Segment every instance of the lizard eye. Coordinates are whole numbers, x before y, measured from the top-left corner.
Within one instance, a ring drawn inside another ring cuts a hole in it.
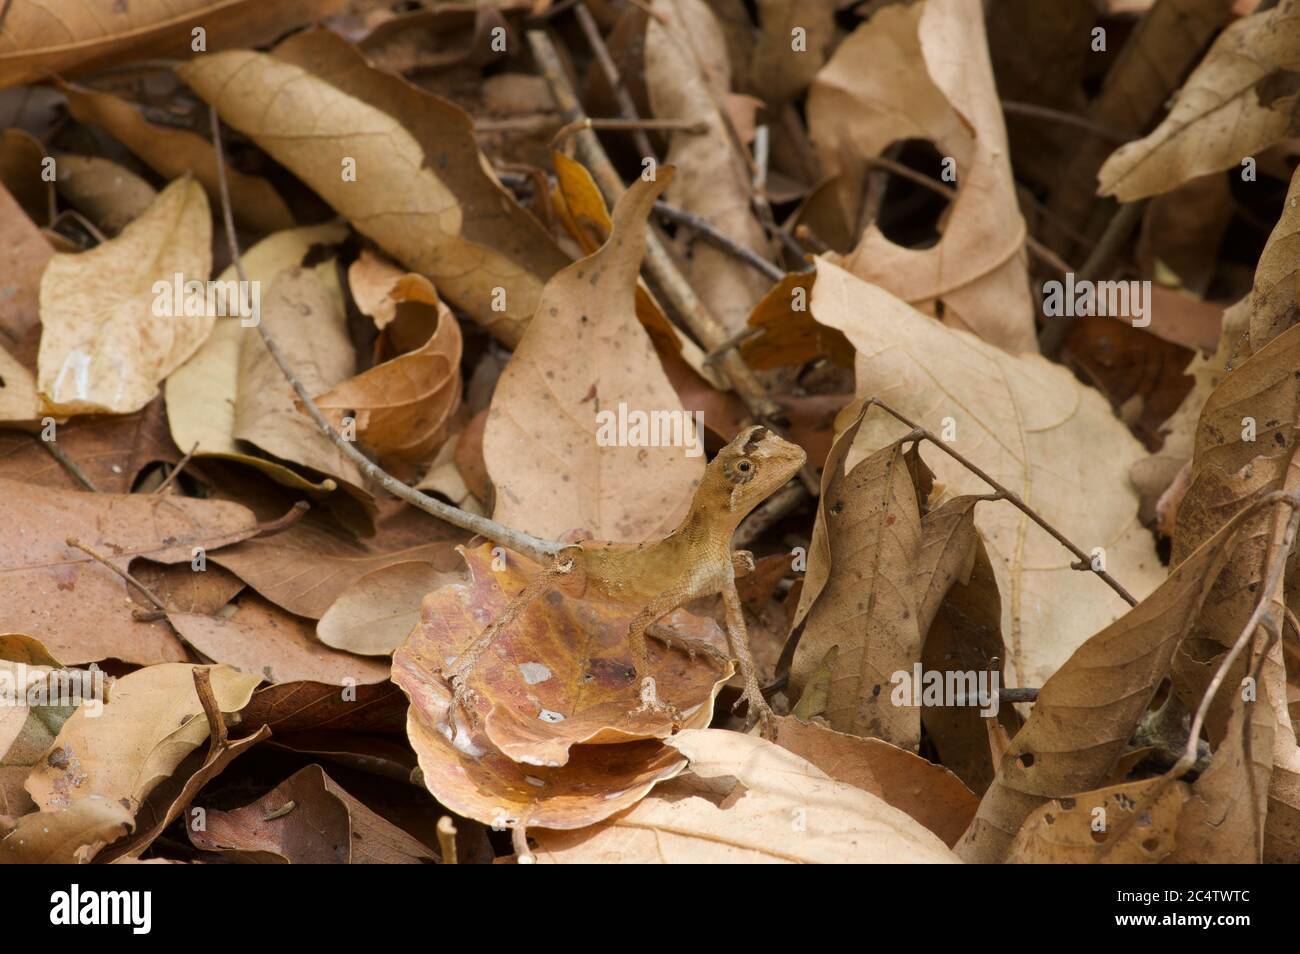
[[[756,468],[754,462],[747,458],[741,458],[727,467],[727,476],[734,483],[742,484],[749,482],[753,478]]]

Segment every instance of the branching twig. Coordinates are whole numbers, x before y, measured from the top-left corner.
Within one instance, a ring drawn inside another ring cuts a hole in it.
[[[583,2],[574,7],[574,14],[592,52],[594,58],[613,94],[620,113],[625,119],[632,120],[639,118],[636,107],[604,42],[597,23]],[[649,139],[643,129],[633,132],[634,143],[643,156],[654,157],[655,153]]]
[[[1130,137],[1100,125],[1084,117],[1035,104],[1004,100],[1001,104],[1005,113],[1050,121],[1085,130],[1097,136],[1118,144],[1128,143]]]
[[[264,344],[315,424],[366,476],[400,499],[457,527],[485,537],[543,564],[549,564],[562,548],[560,544],[538,538],[452,506],[422,493],[387,473],[334,429],[300,381],[277,344],[267,331],[264,322],[259,321],[256,326]],[[211,127],[216,156],[224,225],[232,259],[241,282],[248,281],[238,246],[221,142],[219,116],[213,105],[210,109]]]
[[[878,398],[872,397],[864,401],[864,409],[873,405],[877,406],[910,428],[916,438],[926,440],[947,454],[994,489],[996,493],[983,498],[990,500],[1005,500],[1013,505],[1060,543],[1079,559],[1072,568],[1094,573],[1105,582],[1130,606],[1137,605],[1137,600],[1106,571],[1093,566],[1091,558],[1083,551],[1043,518],[1017,495],[934,434],[909,419]]]

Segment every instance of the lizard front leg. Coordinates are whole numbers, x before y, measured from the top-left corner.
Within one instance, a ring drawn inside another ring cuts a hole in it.
[[[672,589],[656,597],[634,617],[629,625],[628,636],[635,672],[641,677],[640,694],[640,704],[633,712],[667,712],[676,724],[681,720],[681,715],[674,706],[662,702],[658,699],[656,682],[649,668],[646,632],[659,619],[679,606],[686,597],[676,589]]]
[[[757,679],[756,668],[751,649],[740,598],[732,576],[728,575],[722,587],[722,595],[726,613],[727,633],[732,654],[736,657],[744,684],[743,692],[736,704],[747,702],[749,719],[758,721],[764,738],[771,739],[775,737],[775,715],[762,694]]]
[[[445,675],[451,684],[453,696],[448,715],[448,723],[453,723],[457,707],[464,711],[472,726],[478,719],[474,704],[478,694],[468,686],[468,680],[481,656],[491,645],[500,632],[512,623],[528,605],[545,591],[557,577],[572,573],[576,564],[572,556],[562,556],[532,579],[497,618],[493,620],[466,650],[460,654]]]

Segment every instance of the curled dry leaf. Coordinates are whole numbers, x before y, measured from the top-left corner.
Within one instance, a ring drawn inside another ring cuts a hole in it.
[[[0,183],[20,204],[27,216],[34,222],[47,227],[50,223],[51,210],[54,206],[52,185],[44,174],[46,155],[43,143],[20,128],[0,130]]]
[[[504,628],[478,663],[469,685],[479,694],[475,704],[485,744],[526,765],[555,767],[565,765],[575,745],[671,735],[672,723],[664,713],[637,712],[639,680],[631,664],[628,628],[639,607],[572,599],[556,588],[529,604],[512,624]],[[393,656],[393,678],[412,699],[422,721],[439,732],[446,728],[446,678],[440,674],[497,617],[536,572],[536,568],[513,556],[501,570],[489,545],[461,550],[470,573],[466,582],[447,585],[425,597],[419,625]],[[677,707],[689,727],[709,724],[714,699],[733,672],[709,654],[668,651],[652,639],[649,661],[662,700]],[[682,637],[715,646],[720,638],[716,624],[677,610],[663,620]],[[459,715],[455,726],[458,744],[468,738]]]
[[[274,683],[311,681],[338,686],[354,686],[380,683],[388,679],[388,666],[382,662],[360,657],[325,646],[316,640],[313,622],[289,614],[255,594],[247,594],[236,603],[212,615],[193,613],[169,612],[168,619],[187,643],[197,649],[203,656]]]
[[[380,816],[339,786],[317,765],[308,765],[257,800],[233,811],[208,810],[206,827],[201,831],[189,830],[190,843],[201,850],[218,852],[229,860],[246,863],[296,864],[417,864],[435,861],[434,853],[414,837]]]
[[[583,832],[533,832],[540,844],[537,860],[543,863],[954,863],[958,860],[936,835],[877,796],[830,777],[805,759],[761,738],[723,730],[685,730],[667,743],[690,760],[690,774],[662,787],[629,812]]]
[[[247,445],[240,444],[235,435],[244,351],[248,349],[247,367],[255,366],[255,356],[266,349],[255,329],[243,326],[241,318],[218,318],[205,344],[166,380],[168,422],[177,445],[188,449],[197,445],[196,455],[223,457],[254,466],[278,482],[292,488],[317,492],[326,489],[279,462],[253,455]],[[282,231],[268,236],[242,255],[248,280],[263,290],[270,290],[280,274],[299,265],[314,247],[337,244],[347,236],[346,226],[334,223]],[[327,314],[342,314],[344,306],[337,281],[331,281],[335,266],[331,260],[318,265],[335,305]],[[227,284],[238,279],[233,265],[220,275],[216,281]],[[278,343],[283,347],[294,347],[297,338]]]
[[[1300,63],[1300,7],[1288,0],[1227,26],[1176,95],[1168,114],[1156,129],[1143,139],[1123,145],[1103,164],[1099,176],[1099,193],[1127,202],[1173,189],[1201,175],[1240,166],[1243,160],[1296,133],[1294,114],[1297,101],[1293,78]]]
[[[0,478],[0,523],[7,531],[0,539],[0,577],[13,592],[22,592],[25,599],[0,602],[0,632],[24,632],[41,640],[67,665],[113,658],[144,665],[185,658],[183,647],[164,625],[133,620],[132,609],[154,609],[119,576],[64,541],[73,536],[124,571],[133,558],[143,556],[162,563],[190,563],[195,547],[208,551],[251,537],[258,528],[253,513],[238,504],[168,496],[122,495],[55,490]]]
[[[174,663],[146,667],[116,681],[112,695],[97,718],[82,708],[66,721],[45,757],[28,778],[26,788],[38,806],[45,811],[61,809],[93,796],[109,798],[134,812],[149,793],[176,770],[184,759],[207,740],[210,729],[193,681],[194,666]],[[219,665],[209,671],[214,698],[223,713],[237,712],[247,703],[260,679]]]
[[[959,191],[941,228],[942,239],[930,249],[908,249],[889,241],[872,223],[849,255],[829,257],[854,275],[875,283],[928,313],[941,313],[944,323],[973,333],[1007,351],[1037,351],[1024,245],[1026,228],[1018,206],[999,100],[990,64],[980,4],[959,0],[926,0],[922,3],[882,8],[846,38],[814,82],[808,98],[809,129],[825,170],[840,177],[844,209],[857,209],[870,160],[892,144],[907,139],[931,140],[942,155],[954,161]]]
[[[4,276],[0,301],[0,347],[9,348],[21,340],[28,331],[37,325],[40,281],[43,269],[55,251],[46,236],[26,215],[15,199],[4,189],[0,189],[0,276]]]
[[[53,414],[128,413],[142,409],[155,395],[159,384],[202,345],[215,320],[206,307],[175,307],[175,282],[207,281],[211,267],[211,220],[206,196],[194,180],[186,176],[171,183],[147,210],[116,237],[86,252],[54,255],[41,278],[40,316],[43,329],[38,360],[38,388],[48,410]],[[168,290],[160,295],[154,286],[161,281]]]
[[[404,686],[413,701],[407,716],[407,737],[417,754],[423,782],[435,799],[457,814],[498,828],[541,826],[559,830],[586,828],[638,803],[657,783],[675,776],[686,766],[686,758],[658,740],[644,740],[613,745],[575,745],[566,764],[558,767],[531,766],[515,762],[503,754],[460,736],[454,744],[441,729],[425,722],[421,711],[440,706],[444,713],[451,695],[432,683],[419,688]],[[402,682],[395,669],[394,681]]]
[[[364,655],[389,655],[403,643],[419,621],[421,602],[426,594],[461,579],[461,561],[448,551],[450,559],[438,562],[412,561],[391,564],[366,574],[347,586],[319,620],[315,631],[321,642],[334,648]]]
[[[1080,384],[1067,370],[1035,355],[1012,356],[966,333],[932,321],[878,287],[858,279],[822,258],[810,305],[815,319],[843,331],[857,350],[857,393],[876,396],[940,436],[948,420],[955,429],[954,447],[1004,485],[1087,552],[1103,547],[1106,569],[1139,599],[1164,577],[1150,535],[1137,519],[1137,495],[1127,484],[1128,470],[1144,451],[1098,393]],[[1092,575],[1072,569],[1073,556],[1007,502],[981,506],[975,519],[993,562],[1003,600],[1003,636],[1007,640],[1008,676],[1013,685],[1039,686],[1089,636],[1118,616],[1125,604]],[[922,456],[939,481],[954,494],[985,494],[991,489],[937,448],[922,446]],[[856,445],[870,453],[900,437],[908,430],[895,422],[862,428]]]
[[[7,424],[34,424],[42,417],[42,406],[36,387],[35,379],[31,372],[2,346],[0,346],[0,394],[0,422]]]
[[[200,95],[214,104],[226,122],[246,135],[312,187],[340,213],[403,265],[428,277],[449,301],[466,311],[510,347],[517,343],[536,308],[543,283],[566,261],[543,228],[491,177],[474,141],[472,123],[464,112],[395,76],[370,67],[356,49],[328,30],[304,32],[279,45],[273,55],[242,51],[209,54],[180,67],[179,74]],[[392,203],[392,183],[402,182],[403,203],[396,210]]]
[[[348,411],[355,412],[358,439],[381,454],[414,461],[427,460],[446,438],[450,421],[460,404],[462,385],[460,370],[462,340],[459,325],[427,279],[413,274],[401,277],[387,293],[395,308],[393,318],[383,326],[383,334],[398,355],[338,384],[315,399],[319,407],[338,418]]]
[[[637,179],[617,205],[610,239],[598,251],[560,271],[546,286],[535,318],[500,378],[492,400],[483,443],[484,457],[497,493],[494,520],[554,540],[578,528],[602,540],[638,542],[669,533],[684,516],[704,468],[703,455],[690,456],[688,443],[703,441],[665,375],[649,339],[635,315],[636,280],[644,249],[646,220],[656,196],[673,180],[673,169],[664,166],[653,183]],[[609,423],[632,420],[634,413],[655,424],[679,422],[679,446],[636,446],[609,433]]]

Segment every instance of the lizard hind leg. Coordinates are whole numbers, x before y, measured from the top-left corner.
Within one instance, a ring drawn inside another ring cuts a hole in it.
[[[500,615],[496,617],[465,651],[461,653],[443,674],[448,679],[453,691],[452,701],[448,713],[448,722],[454,725],[457,710],[464,712],[472,727],[477,721],[477,694],[469,685],[469,680],[479,659],[490,647],[500,633],[508,626],[559,577],[571,573],[576,565],[573,556],[563,555],[526,584]]]

